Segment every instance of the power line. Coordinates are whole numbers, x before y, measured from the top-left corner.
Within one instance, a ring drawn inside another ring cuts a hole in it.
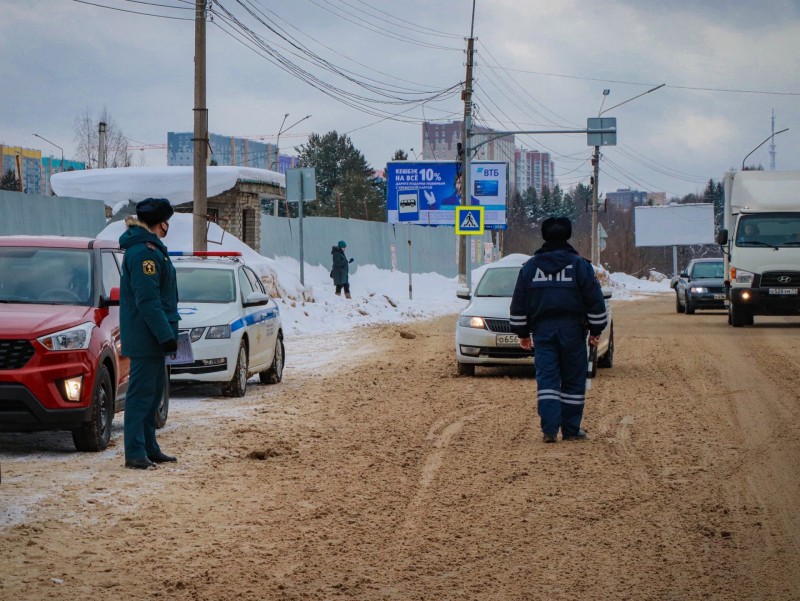
[[[497,66],[497,68],[504,70],[544,76],[611,83],[651,87],[658,84],[601,78],[552,73]],[[729,93],[763,94],[769,95],[800,96],[800,92],[783,92],[763,90],[755,90],[728,88],[720,88],[666,84],[665,87],[669,88],[702,91],[707,91]]]
[[[454,38],[463,39],[464,35],[449,33],[434,29],[394,16],[387,12],[377,8],[362,0],[355,0],[359,3],[387,16],[391,19],[399,22],[407,26],[411,26],[416,31],[428,35],[434,35]],[[338,0],[345,4],[349,4],[344,0]],[[432,32],[428,34],[425,32]]]
[[[166,19],[177,20],[194,21],[194,18],[175,17],[166,15],[162,15],[131,10],[99,4],[85,0],[72,0],[75,2],[105,9],[127,13]],[[165,7],[166,8],[181,8],[179,7]]]

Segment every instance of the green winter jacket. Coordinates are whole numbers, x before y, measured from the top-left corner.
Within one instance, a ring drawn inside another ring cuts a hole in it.
[[[344,253],[344,249],[337,246],[333,246],[331,252],[333,265],[330,274],[334,281],[334,285],[339,286],[348,284],[349,278],[349,267],[348,260]]]
[[[177,310],[178,298],[176,274],[168,255],[167,249],[158,237],[136,221],[128,221],[129,226],[119,239],[120,247],[125,250],[120,289],[120,319],[122,354],[128,357],[157,357],[165,355],[162,345],[170,340],[177,340],[179,315]]]

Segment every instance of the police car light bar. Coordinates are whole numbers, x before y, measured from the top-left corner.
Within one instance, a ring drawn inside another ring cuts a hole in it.
[[[167,253],[171,256],[186,257],[190,256],[201,257],[241,257],[242,253],[238,251],[196,251],[192,252],[186,251],[170,251]]]

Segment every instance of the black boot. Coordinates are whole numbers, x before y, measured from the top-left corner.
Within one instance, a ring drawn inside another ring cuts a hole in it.
[[[138,457],[140,458],[126,459],[125,464],[125,468],[136,469],[140,469],[144,470],[146,469],[155,468],[157,465],[145,457]]]
[[[154,454],[148,455],[148,459],[153,462],[156,463],[177,462],[177,459],[175,456],[171,456],[167,455],[160,451]]]

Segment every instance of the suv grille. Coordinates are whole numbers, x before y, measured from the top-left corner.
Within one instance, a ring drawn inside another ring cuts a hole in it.
[[[761,287],[800,287],[800,272],[794,271],[788,271],[784,272],[765,272],[761,277]]]
[[[488,330],[493,332],[500,333],[511,333],[510,323],[509,320],[503,319],[489,319],[485,319]]]
[[[19,369],[25,366],[34,354],[34,349],[30,343],[26,340],[0,340],[0,370],[8,370]]]

